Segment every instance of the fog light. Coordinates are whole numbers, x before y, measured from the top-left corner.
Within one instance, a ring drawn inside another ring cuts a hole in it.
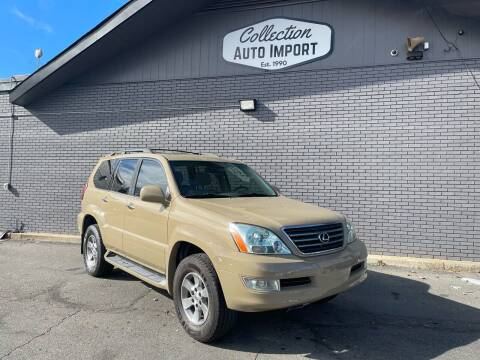
[[[265,292],[280,291],[280,281],[278,280],[273,280],[254,278],[244,278],[244,283],[246,287],[253,290]]]

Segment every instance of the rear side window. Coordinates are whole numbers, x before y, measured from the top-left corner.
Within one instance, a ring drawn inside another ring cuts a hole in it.
[[[125,194],[128,194],[132,185],[132,181],[135,174],[137,163],[138,159],[125,159],[120,161],[120,162],[114,176],[112,186],[112,190],[118,192]]]
[[[168,182],[163,168],[159,163],[153,160],[144,160],[140,168],[134,193],[135,196],[139,196],[142,188],[147,185],[156,185],[161,187],[165,194],[167,193]]]
[[[110,186],[116,166],[118,162],[117,160],[106,160],[101,163],[99,167],[94,176],[93,181],[96,188],[104,190],[108,190]]]

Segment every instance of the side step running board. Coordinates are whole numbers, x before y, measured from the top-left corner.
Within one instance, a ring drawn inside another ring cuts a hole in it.
[[[134,276],[138,277],[147,282],[153,285],[158,287],[165,288],[167,284],[166,277],[162,274],[155,271],[137,263],[131,260],[117,254],[110,252],[104,257],[106,261],[114,266],[119,268]]]

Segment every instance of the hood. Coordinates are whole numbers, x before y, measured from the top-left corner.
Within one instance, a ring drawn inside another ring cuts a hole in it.
[[[345,218],[343,215],[337,212],[281,196],[277,197],[226,198],[210,199],[200,199],[194,200],[197,207],[217,214],[230,222],[235,222],[244,223],[261,226],[273,229],[279,229],[285,226],[298,225],[304,225],[334,222],[343,222]]]

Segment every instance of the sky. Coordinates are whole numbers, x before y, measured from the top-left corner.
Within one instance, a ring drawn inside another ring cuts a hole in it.
[[[34,55],[35,49],[40,48],[44,51],[39,65],[43,65],[62,51],[129,0],[0,0],[0,51],[0,78],[8,78],[13,75],[31,74],[37,67],[37,61]]]

